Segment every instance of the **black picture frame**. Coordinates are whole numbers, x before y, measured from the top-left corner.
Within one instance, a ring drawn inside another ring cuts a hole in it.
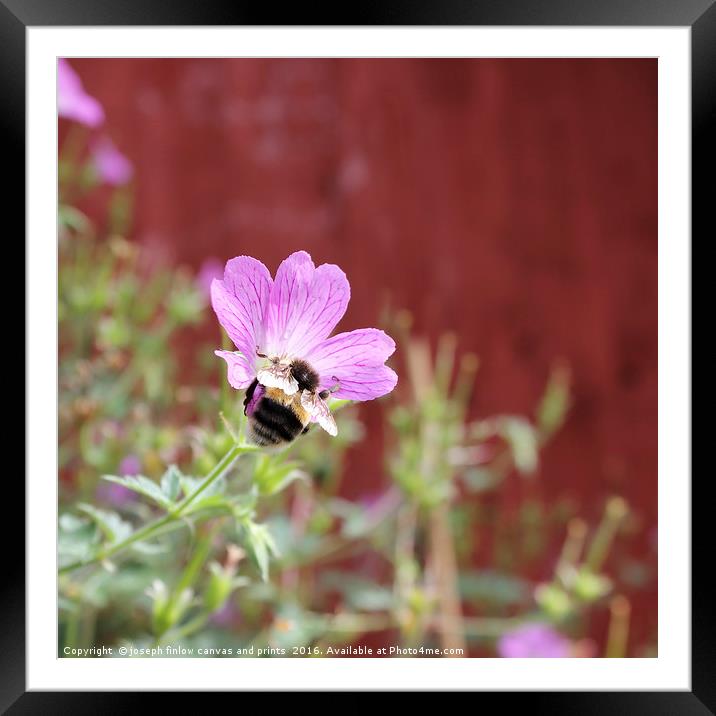
[[[716,193],[713,129],[716,125],[716,0],[510,0],[494,1],[447,0],[429,6],[407,0],[355,7],[351,23],[344,23],[329,10],[298,7],[281,12],[281,23],[275,23],[275,10],[269,6],[228,1],[164,0],[0,0],[0,108],[5,176],[23,180],[6,184],[7,219],[14,213],[24,234],[25,174],[25,28],[38,26],[291,25],[343,25],[684,26],[691,27],[692,113],[692,233],[699,232],[705,240],[716,235],[711,207]],[[711,608],[716,599],[706,566],[713,535],[706,532],[708,504],[704,485],[710,477],[705,474],[692,483],[692,628],[691,691],[527,693],[475,693],[483,706],[485,697],[518,699],[533,712],[594,714],[611,713],[683,714],[716,714],[716,645]],[[25,692],[25,561],[7,538],[4,559],[6,578],[0,582],[2,605],[0,612],[0,710],[4,713],[121,713],[130,708],[136,696],[126,691],[110,695],[103,692]],[[7,473],[3,491],[8,504],[19,505],[26,499],[22,483]],[[162,694],[143,694],[141,705],[163,698]],[[185,694],[181,696],[187,706],[197,695]]]

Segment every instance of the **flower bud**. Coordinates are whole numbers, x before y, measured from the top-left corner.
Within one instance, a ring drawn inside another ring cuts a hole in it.
[[[548,616],[556,620],[560,620],[566,617],[570,613],[572,606],[570,598],[567,592],[556,584],[540,584],[535,591],[535,598],[538,604]]]
[[[245,556],[245,551],[234,544],[228,544],[227,549],[227,556],[223,565],[216,562],[210,562],[209,567],[211,574],[207,588],[204,594],[204,602],[208,611],[212,612],[220,610],[224,605],[236,585],[235,577],[239,563]]]
[[[581,600],[587,602],[592,602],[597,600],[606,595],[612,589],[612,583],[607,577],[593,572],[585,567],[578,571],[574,580],[573,587],[574,594]]]

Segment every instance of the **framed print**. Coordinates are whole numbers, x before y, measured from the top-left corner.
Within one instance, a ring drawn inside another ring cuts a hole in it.
[[[27,463],[25,492],[27,561],[8,559],[2,654],[3,707],[11,713],[104,709],[110,697],[124,710],[133,691],[472,691],[525,698],[551,712],[707,713],[716,710],[710,601],[692,548],[706,545],[698,481],[691,481],[691,232],[709,217],[715,16],[712,2],[531,7],[520,2],[365,18],[373,23],[265,25],[262,17],[226,6],[165,8],[152,2],[105,7],[1,0],[0,19],[9,192],[8,211],[26,206]]]

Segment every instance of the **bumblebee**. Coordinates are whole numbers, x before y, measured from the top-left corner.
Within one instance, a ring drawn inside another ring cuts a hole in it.
[[[337,435],[337,426],[325,401],[338,386],[328,390],[318,391],[320,380],[318,373],[305,361],[300,359],[284,362],[272,357],[270,366],[259,371],[257,377],[247,389],[244,401],[244,412],[248,419],[248,438],[258,445],[275,447],[289,444],[301,434],[306,433],[313,418],[331,435]]]

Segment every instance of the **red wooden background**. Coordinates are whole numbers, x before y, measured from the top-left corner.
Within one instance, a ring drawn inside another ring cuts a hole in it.
[[[376,325],[384,302],[411,310],[417,330],[434,338],[449,328],[457,333],[461,350],[476,351],[481,358],[473,415],[528,411],[535,405],[555,358],[568,360],[574,374],[574,403],[567,426],[546,450],[539,481],[529,490],[546,499],[571,494],[586,517],[595,521],[608,494],[623,494],[638,513],[643,536],[630,547],[640,558],[655,550],[657,487],[657,60],[308,60],[117,60],[72,60],[88,91],[104,103],[109,134],[136,166],[135,238],[161,246],[176,260],[198,267],[204,259],[249,253],[273,269],[291,250],[307,249],[317,262],[336,262],[347,271],[354,293],[342,329]],[[358,497],[383,483],[380,452],[362,447],[352,453],[347,484],[348,497]],[[634,643],[656,635],[656,587],[634,595]],[[516,483],[501,496],[507,514],[518,506],[525,488]],[[363,407],[371,430],[380,439],[380,409],[373,404]]]

